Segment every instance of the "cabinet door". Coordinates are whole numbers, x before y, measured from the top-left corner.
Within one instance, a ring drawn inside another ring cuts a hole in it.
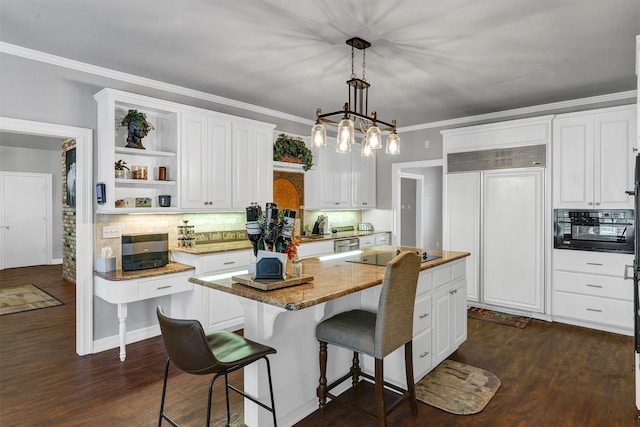
[[[626,194],[624,190],[633,190],[633,184],[635,161],[634,151],[636,130],[635,108],[595,115],[595,187],[594,202],[597,208],[606,208],[633,209],[633,197]]]
[[[209,202],[208,206],[218,209],[228,209],[232,206],[231,199],[232,190],[231,173],[232,158],[231,121],[218,118],[210,118],[208,125],[209,154],[208,155],[209,164],[207,169],[208,173],[207,182],[208,187],[207,198]]]
[[[470,256],[466,258],[467,262],[466,276],[467,280],[467,299],[471,301],[479,301],[479,264],[480,242],[480,174],[476,172],[468,173],[447,174],[445,178],[445,199],[444,235],[444,249],[470,252]]]
[[[452,285],[452,295],[451,299],[452,305],[452,332],[453,334],[452,339],[454,348],[458,347],[467,339],[467,314],[466,283],[466,279],[461,279]]]
[[[594,198],[594,186],[593,167],[594,163],[593,134],[593,117],[586,116],[553,119],[553,128],[553,208],[573,208],[584,209],[593,208]]]
[[[273,163],[271,130],[250,124],[242,123],[234,123],[233,156],[233,209],[243,209],[250,204],[256,203],[262,206],[267,202],[272,202],[273,196]]]
[[[208,207],[208,175],[209,161],[207,116],[203,114],[185,113],[182,117],[182,136],[180,148],[181,162],[181,173],[180,188],[181,208],[188,209],[198,209]]]
[[[484,302],[543,313],[544,270],[543,197],[543,169],[527,169],[484,172],[483,277]]]
[[[353,195],[352,199],[353,203],[353,207],[365,209],[375,208],[376,202],[376,161],[375,157],[362,157],[359,152],[352,152],[351,166],[352,176]]]
[[[452,318],[451,291],[451,287],[447,285],[436,289],[433,294],[433,364],[436,365],[452,353]]]
[[[317,148],[310,148],[313,155],[313,167],[304,174],[304,185],[305,189],[304,198],[304,209],[322,209],[322,193],[323,185],[322,162],[323,161],[322,152],[327,149],[327,147]]]

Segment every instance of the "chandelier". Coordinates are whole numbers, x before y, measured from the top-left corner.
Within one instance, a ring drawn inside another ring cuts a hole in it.
[[[347,39],[346,44],[351,45],[351,76],[347,82],[349,94],[348,102],[344,104],[343,109],[329,113],[323,113],[319,107],[316,112],[316,122],[311,131],[311,146],[316,147],[327,147],[327,141],[325,124],[337,127],[337,134],[336,151],[340,153],[346,153],[351,151],[351,147],[355,140],[355,133],[357,132],[364,135],[361,145],[361,155],[365,157],[372,157],[377,149],[382,148],[382,132],[390,132],[386,141],[386,154],[400,154],[400,139],[396,131],[396,119],[388,123],[378,119],[375,111],[368,115],[368,90],[370,86],[365,77],[366,55],[365,50],[372,44],[358,37]],[[362,50],[362,78],[357,77],[354,70],[355,49]],[[339,121],[335,116],[343,116]]]

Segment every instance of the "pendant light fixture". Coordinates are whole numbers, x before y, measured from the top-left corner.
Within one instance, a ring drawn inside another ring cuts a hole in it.
[[[366,81],[365,74],[366,59],[365,50],[372,45],[369,42],[358,37],[352,37],[345,42],[351,46],[351,77],[347,82],[349,93],[349,101],[343,105],[343,110],[330,113],[323,113],[319,107],[316,112],[316,122],[312,129],[311,138],[312,147],[325,147],[327,143],[325,124],[337,126],[337,138],[336,151],[340,153],[346,153],[351,151],[351,146],[355,141],[355,132],[365,134],[361,151],[363,156],[372,156],[375,150],[382,148],[382,132],[389,132],[386,143],[386,154],[400,154],[400,139],[396,131],[396,121],[394,120],[390,123],[378,120],[376,112],[368,115],[368,91],[370,84]],[[361,50],[363,59],[362,68],[362,78],[358,78],[354,71],[354,65],[355,49]],[[340,121],[330,118],[339,115],[343,116]]]

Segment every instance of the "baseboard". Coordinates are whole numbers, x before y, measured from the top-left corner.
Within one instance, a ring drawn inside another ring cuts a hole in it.
[[[58,265],[63,263],[63,259],[52,259],[50,263],[50,265]]]
[[[126,344],[130,344],[136,342],[155,337],[161,335],[160,326],[156,325],[131,331],[127,331],[126,336]],[[119,335],[114,335],[93,341],[92,349],[92,353],[96,353],[120,347]]]

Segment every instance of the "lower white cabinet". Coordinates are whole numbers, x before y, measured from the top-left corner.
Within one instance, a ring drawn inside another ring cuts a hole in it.
[[[413,335],[413,351],[414,381],[418,381],[458,348],[460,344],[466,340],[467,334],[466,276],[466,260],[464,259],[420,272],[414,308]],[[403,346],[386,357],[384,363],[385,375],[394,383],[402,387],[406,387],[404,364],[404,348]],[[362,291],[362,308],[375,311],[377,307],[381,286]],[[371,374],[374,370],[374,359],[368,356],[363,356],[363,368]]]
[[[188,306],[186,312],[192,314],[191,318],[196,318],[200,321],[207,332],[219,330],[235,330],[240,329],[244,326],[243,308],[237,296],[195,285],[192,299],[185,302]],[[246,269],[252,261],[253,253],[247,250],[201,255],[176,251],[172,252],[173,259],[184,264],[191,265],[196,268],[195,275],[209,274],[213,275]]]
[[[634,255],[556,249],[553,253],[552,293],[552,310],[553,320],[628,335],[633,334],[633,281],[624,279],[625,264],[632,265]]]
[[[322,241],[310,242],[302,242],[298,248],[298,257],[301,259],[315,257],[332,254],[334,253],[334,240],[320,240]]]
[[[389,233],[376,233],[378,234],[373,234],[359,237],[360,249],[377,246],[389,245]]]

